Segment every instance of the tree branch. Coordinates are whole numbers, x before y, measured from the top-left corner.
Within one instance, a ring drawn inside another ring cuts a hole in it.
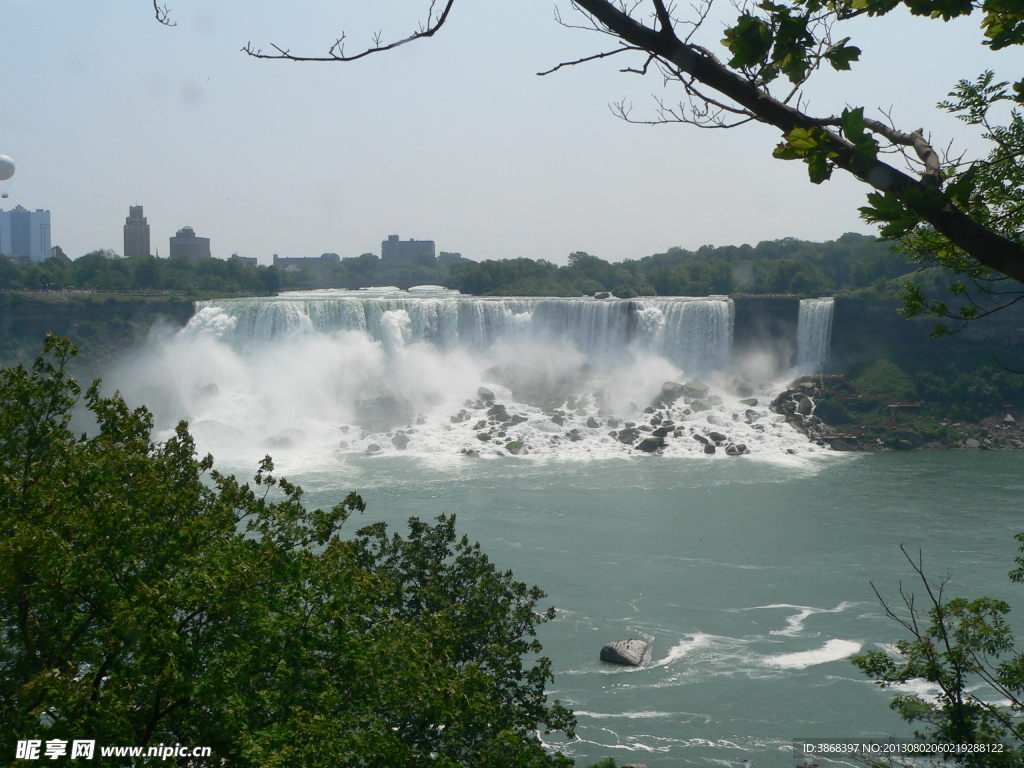
[[[733,72],[719,62],[706,56],[671,33],[652,29],[642,24],[608,0],[573,0],[574,4],[590,14],[612,33],[629,44],[652,53],[748,110],[760,121],[774,126],[786,134],[798,128],[821,128],[820,123],[802,112],[779,101],[747,79]],[[925,220],[957,246],[981,263],[1024,283],[1024,246],[988,229],[958,208],[947,198],[921,215]],[[855,170],[854,146],[833,131],[825,130],[830,151],[835,153],[834,164],[878,190],[892,193],[903,202],[934,186],[920,181],[877,159],[869,168]]]
[[[176,26],[176,22],[171,21],[169,7],[165,5],[161,7],[158,3],[158,0],[153,0],[153,8],[157,22],[166,26]]]
[[[539,76],[545,76],[555,72],[564,67],[574,66],[580,64],[612,56],[627,51],[636,51],[641,49],[630,46],[625,46],[618,49],[601,53],[571,61],[563,62],[545,71],[535,73]]]
[[[435,19],[434,12],[436,0],[433,0],[428,11],[427,20],[418,31],[402,39],[383,45],[380,33],[374,36],[374,46],[354,55],[346,55],[344,51],[345,34],[343,34],[331,45],[326,56],[303,56],[292,54],[289,50],[272,43],[275,53],[265,53],[262,49],[254,48],[250,41],[242,49],[247,55],[260,59],[279,59],[308,62],[346,62],[358,60],[371,54],[391,50],[419,39],[432,37],[445,23],[455,0],[447,0],[443,11]]]

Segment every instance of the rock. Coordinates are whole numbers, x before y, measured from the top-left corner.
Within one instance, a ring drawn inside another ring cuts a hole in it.
[[[618,427],[620,423],[619,419],[613,418],[609,418],[607,421],[607,426],[614,429]]]
[[[834,438],[827,441],[830,445],[832,449],[836,451],[847,452],[856,450],[850,444],[843,440],[838,438]]]
[[[478,452],[473,449],[463,449],[462,454],[469,458],[478,458],[479,456]]]
[[[488,409],[487,415],[497,421],[505,422],[510,420],[511,417],[508,414],[505,406],[500,404],[495,404]]]
[[[642,410],[646,414],[653,414],[654,412],[654,408],[650,406],[647,407]]]
[[[723,401],[721,397],[717,395],[711,395],[704,400],[708,406],[719,406],[723,404]]]
[[[645,432],[653,432],[654,428],[647,424],[642,424],[636,429],[638,429]]]
[[[416,422],[414,422],[418,425],[424,425],[426,422],[426,418],[421,416],[416,418]]]
[[[506,444],[505,448],[511,455],[518,455],[521,453],[526,454],[525,445],[522,441],[511,441]]]
[[[660,393],[655,398],[652,404],[656,406],[669,405],[685,395],[685,389],[684,385],[674,382],[665,382]]]
[[[381,448],[378,444],[372,443],[366,446],[367,452],[372,453],[380,452]]]
[[[801,397],[798,401],[796,407],[796,413],[803,415],[808,415],[812,413],[813,409],[813,403],[808,397]]]
[[[965,442],[965,447],[968,449],[979,449],[981,445],[979,441],[973,438],[968,438]]]
[[[640,451],[651,453],[658,451],[664,448],[665,442],[663,437],[649,437],[641,441],[636,447]]]
[[[481,420],[474,425],[473,430],[481,430],[486,428],[487,424],[487,420]]]
[[[1016,423],[1015,419],[1011,414],[1006,414],[1002,421],[1003,424],[1012,425]]]
[[[486,442],[491,440],[491,435],[486,432],[481,432],[476,435],[477,439],[482,440],[480,441]]]
[[[695,433],[691,436],[695,439],[705,445],[709,445],[709,440],[703,435],[699,433]]]
[[[709,443],[704,445],[704,454],[716,454],[716,449],[715,445]]]
[[[746,382],[737,380],[734,385],[735,393],[741,397],[750,397],[754,391],[753,386]]]
[[[519,414],[515,414],[517,415],[512,416],[508,423],[509,426],[514,426],[518,424],[526,422],[528,420],[527,417]]]
[[[564,426],[564,417],[560,414],[556,413],[551,419],[552,422],[560,426]]]
[[[762,417],[763,415],[762,413],[749,409],[745,410],[745,419],[747,423],[753,423]]]
[[[758,400],[755,398],[749,398],[747,399],[743,399],[739,401],[741,404],[749,406],[755,406],[758,404]]]
[[[724,434],[717,432],[713,431],[708,433],[709,438],[716,443],[724,442],[727,438]]]
[[[403,434],[396,434],[391,441],[394,446],[399,450],[404,450],[410,441],[410,439],[407,435]]]
[[[659,438],[663,438],[669,435],[673,430],[673,428],[669,426],[661,426],[654,430],[652,434],[655,437]]]
[[[214,397],[219,395],[219,388],[216,383],[211,383],[204,385],[197,385],[193,388],[196,394],[204,398]]]
[[[349,443],[346,441],[341,441],[339,444],[339,449],[345,449],[349,448]]]
[[[708,406],[700,399],[695,399],[691,402],[690,407],[694,413],[696,412],[708,410]]]
[[[631,428],[619,430],[617,438],[622,444],[632,444],[638,438],[638,430]]]
[[[919,434],[915,432],[906,430],[895,433],[896,443],[895,447],[903,450],[907,450],[919,447],[924,443],[923,437]],[[901,445],[902,442],[909,445]]]
[[[710,388],[706,385],[696,381],[689,381],[684,386],[684,394],[689,397],[697,399],[705,399],[707,396]]]
[[[478,388],[477,394],[479,398],[485,402],[492,402],[495,400],[495,396],[494,392],[482,386]]]
[[[632,639],[623,641],[614,641],[603,646],[600,651],[600,659],[606,662],[630,666],[640,666],[650,662],[652,647],[650,643],[639,639]]]
[[[741,443],[737,444],[730,443],[730,444],[726,446],[726,454],[730,456],[738,456],[746,454],[750,452],[746,445]]]
[[[589,428],[598,428],[602,425],[592,416],[586,421],[586,426]]]

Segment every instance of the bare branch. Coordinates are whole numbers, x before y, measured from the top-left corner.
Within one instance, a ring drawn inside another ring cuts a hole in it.
[[[576,65],[591,61],[609,57],[627,51],[636,51],[641,49],[630,46],[625,46],[618,49],[601,53],[571,61],[563,62],[545,71],[535,73],[539,76],[544,76],[556,72],[562,68]]]
[[[158,0],[153,0],[153,8],[157,22],[166,26],[176,26],[176,22],[171,21],[170,16],[170,10],[168,6],[161,6],[158,4]]]
[[[435,18],[435,3],[432,2],[428,11],[426,22],[420,25],[418,31],[400,40],[384,44],[381,32],[373,36],[373,46],[351,56],[345,54],[344,49],[345,34],[341,35],[329,49],[326,56],[303,56],[292,54],[289,50],[271,43],[274,53],[266,53],[261,49],[253,47],[250,41],[242,49],[247,55],[260,59],[279,59],[308,62],[344,62],[355,61],[371,54],[391,50],[419,39],[432,37],[445,23],[455,0],[447,0],[444,9]]]

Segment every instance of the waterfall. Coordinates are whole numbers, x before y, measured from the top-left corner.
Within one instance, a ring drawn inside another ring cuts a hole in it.
[[[473,297],[438,288],[404,292],[393,289],[295,292],[273,297],[198,301],[191,322],[177,334],[156,338],[109,378],[130,403],[150,405],[160,434],[170,436],[181,418],[188,420],[202,450],[255,462],[268,453],[304,469],[359,457],[392,454],[445,462],[465,458],[533,455],[578,460],[658,452],[699,457],[762,453],[788,457],[808,442],[768,407],[775,393],[767,383],[738,383],[731,369],[735,306],[729,297],[646,297],[634,299]],[[820,361],[826,354],[831,302],[800,304],[801,360]],[[681,393],[682,384],[696,379],[698,395]]]
[[[661,355],[693,376],[726,368],[730,361],[734,315],[733,302],[727,298],[656,297],[632,300],[577,298],[484,298],[463,296],[451,291],[440,290],[412,295],[387,292],[320,291],[286,294],[276,297],[200,301],[186,333],[198,336],[212,335],[241,352],[257,351],[264,344],[298,334],[334,334],[347,331],[361,332],[390,350],[397,345],[424,342],[445,352],[460,348],[482,353],[500,343],[545,342],[568,345],[597,363],[612,363],[631,350]]]
[[[830,349],[834,302],[832,297],[825,298],[805,299],[800,301],[797,332],[797,351],[795,368],[798,372],[805,373],[818,371],[824,366]]]

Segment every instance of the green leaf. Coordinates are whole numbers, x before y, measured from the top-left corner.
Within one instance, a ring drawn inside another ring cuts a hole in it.
[[[737,20],[736,26],[726,30],[723,43],[734,56],[729,62],[729,66],[740,68],[750,68],[765,63],[773,41],[772,29],[762,20],[749,14],[745,14]]]
[[[829,48],[824,55],[834,69],[838,71],[850,70],[852,61],[858,61],[862,50],[855,46],[847,46],[845,43],[850,39],[849,38]]]

